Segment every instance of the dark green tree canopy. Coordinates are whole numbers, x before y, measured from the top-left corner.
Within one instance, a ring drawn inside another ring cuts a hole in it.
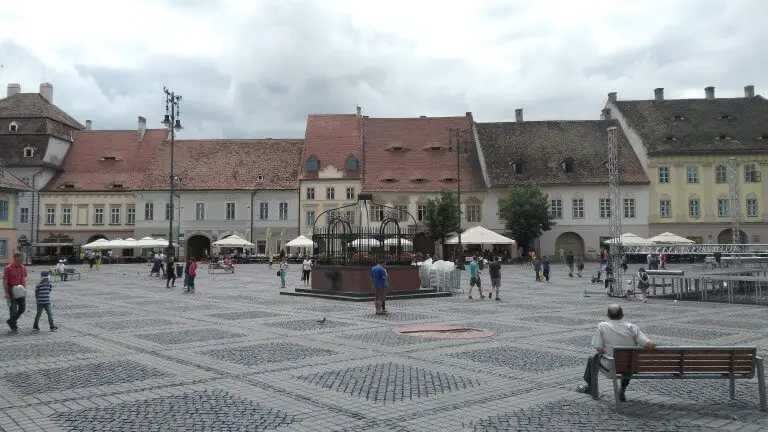
[[[499,200],[499,217],[505,221],[505,228],[510,233],[520,246],[529,249],[536,238],[540,237],[543,232],[550,230],[555,223],[551,217],[549,206],[549,197],[536,185],[530,184],[512,185],[508,190],[506,195]]]
[[[452,233],[457,233],[460,228],[460,213],[459,204],[455,195],[449,190],[443,190],[437,198],[428,200],[426,204],[427,211],[426,222],[430,238],[437,241],[444,243]]]

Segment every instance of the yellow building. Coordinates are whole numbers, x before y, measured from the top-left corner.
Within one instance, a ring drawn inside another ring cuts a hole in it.
[[[18,251],[18,240],[17,221],[15,217],[19,193],[26,193],[32,190],[20,179],[0,167],[0,264],[7,264],[11,262],[14,253]]]
[[[728,98],[715,98],[715,87],[706,87],[703,99],[664,99],[664,89],[656,88],[654,100],[619,101],[616,93],[610,93],[602,117],[618,119],[650,179],[650,236],[667,231],[705,243],[728,243],[732,241],[731,230],[730,159],[734,157],[738,187],[738,195],[741,244],[768,242],[768,227],[764,205],[768,204],[768,194],[762,182],[762,173],[768,165],[768,101],[754,92],[754,86],[745,86],[744,97]]]
[[[356,202],[362,186],[362,135],[361,131],[362,119],[359,107],[357,114],[315,115],[308,116],[304,145],[304,151],[301,162],[299,206],[301,210],[299,221],[299,232],[304,235],[311,234],[315,220],[319,224],[325,224],[328,220],[320,216],[326,211]],[[345,208],[347,218],[359,220],[359,210],[355,207]]]

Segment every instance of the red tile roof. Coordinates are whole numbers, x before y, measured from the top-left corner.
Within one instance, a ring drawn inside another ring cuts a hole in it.
[[[317,172],[307,172],[306,162],[313,154],[319,161],[319,171],[331,166],[343,172],[346,178],[360,178],[363,167],[362,163],[360,127],[361,118],[354,114],[312,114],[308,115],[304,144],[304,150],[301,160],[301,178],[317,178]],[[346,172],[345,167],[345,161],[350,154],[358,159],[358,172]]]
[[[140,142],[138,130],[87,130],[79,131],[74,134],[74,141],[61,166],[62,172],[53,178],[46,187],[46,191],[60,191],[70,187],[80,191],[93,191],[135,189],[143,179],[145,168],[154,157],[168,133],[166,129],[148,129]],[[123,186],[116,189],[115,185]]]
[[[8,190],[8,189],[12,190],[29,191],[34,190],[25,184],[24,181],[4,169],[0,168],[0,189]]]
[[[363,190],[372,192],[387,191],[434,192],[444,189],[456,189],[457,159],[454,146],[453,151],[448,151],[450,140],[449,129],[471,130],[471,118],[467,116],[456,117],[384,118],[373,118],[365,117],[363,123],[364,147],[364,171]],[[468,191],[481,189],[483,185],[473,141],[467,145],[469,152],[460,154],[461,180],[462,189]]]
[[[241,140],[176,140],[174,150],[174,175],[179,177],[177,188],[181,190],[213,190],[236,189],[244,190],[261,189],[298,189],[299,166],[303,143],[302,139],[243,139]],[[168,189],[168,181],[170,154],[168,145],[164,143],[149,164],[145,173],[141,188],[151,190]]]

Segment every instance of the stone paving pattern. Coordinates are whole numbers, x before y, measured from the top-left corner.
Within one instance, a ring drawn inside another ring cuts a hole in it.
[[[184,294],[181,287],[166,289],[164,280],[150,276],[146,265],[104,265],[99,273],[82,267],[83,281],[55,282],[53,302],[59,332],[31,332],[34,304],[21,320],[20,334],[0,333],[0,431],[396,431],[590,431],[594,430],[675,431],[768,430],[768,414],[758,411],[757,380],[737,381],[737,400],[729,401],[727,381],[632,381],[622,413],[615,413],[611,383],[601,379],[601,401],[574,391],[582,376],[592,332],[611,300],[587,278],[568,278],[560,264],[552,267],[553,284],[536,283],[531,270],[512,265],[503,267],[502,301],[470,300],[462,293],[450,298],[388,301],[389,316],[375,316],[372,304],[279,295],[279,279],[264,265],[241,265],[234,275],[198,275],[196,294]],[[621,300],[626,316],[663,345],[757,345],[764,356],[768,348],[768,308],[752,306],[654,300],[645,303]],[[494,337],[479,339],[428,340],[395,334],[394,328],[425,324],[457,325],[494,331]],[[288,271],[289,287],[300,286],[298,271]],[[30,268],[30,276],[41,269]]]

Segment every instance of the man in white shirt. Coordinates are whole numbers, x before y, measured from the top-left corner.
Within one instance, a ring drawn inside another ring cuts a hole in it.
[[[598,353],[612,357],[614,346],[634,346],[652,349],[656,347],[656,343],[649,340],[647,336],[634,324],[624,321],[623,311],[620,305],[613,304],[608,307],[607,315],[609,320],[600,323],[595,334],[592,339],[592,344]],[[581,393],[590,393],[590,387],[594,356],[590,356],[583,377],[587,384],[578,387],[577,391]],[[619,398],[622,403],[626,401],[625,392],[631,380],[627,377],[622,377]],[[599,366],[608,371],[612,370],[610,362],[603,360]]]

